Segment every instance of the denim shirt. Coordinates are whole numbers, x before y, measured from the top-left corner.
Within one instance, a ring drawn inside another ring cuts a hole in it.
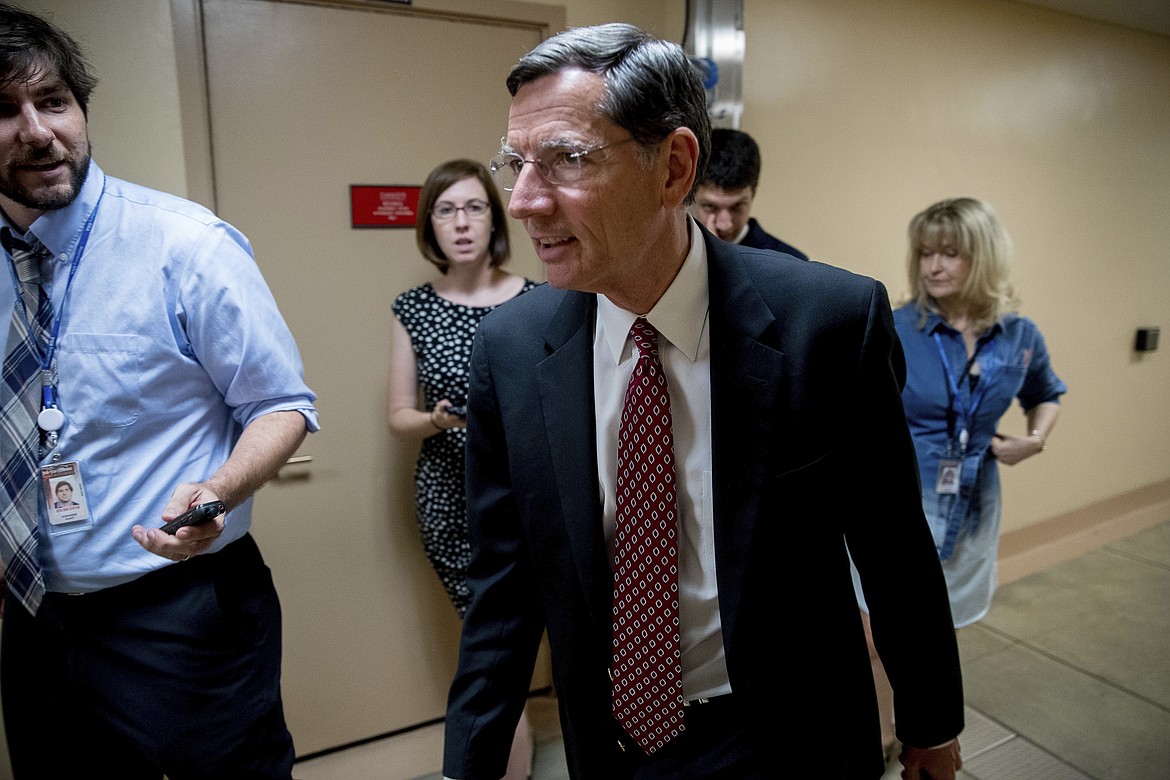
[[[262,414],[293,409],[303,414],[309,431],[318,429],[313,392],[305,385],[299,352],[241,233],[198,204],[109,177],[92,161],[85,182],[73,204],[39,216],[25,235],[43,243],[52,255],[41,263],[44,283],[61,321],[56,356],[59,407],[66,417],[57,448],[41,464],[78,462],[88,511],[84,522],[50,524],[48,503],[40,501],[39,546],[49,591],[84,592],[111,587],[171,563],[142,549],[130,535],[131,526],[160,527],[162,512],[177,484],[207,480],[227,459],[243,428]],[[251,499],[231,511],[212,552],[245,535],[250,525]],[[96,217],[66,299],[67,281],[85,224],[96,206]],[[14,288],[0,283],[0,320],[10,322],[14,303]]]
[[[924,506],[934,508],[928,515],[942,561],[948,560],[962,531],[975,531],[982,519],[984,509],[998,511],[999,501],[986,501],[983,491],[991,487],[998,496],[997,460],[990,453],[991,442],[1000,420],[1016,397],[1025,411],[1045,402],[1057,402],[1067,388],[1053,371],[1043,337],[1031,319],[1007,313],[980,338],[977,359],[980,377],[973,390],[961,373],[968,359],[962,334],[947,324],[939,314],[928,313],[920,329],[921,309],[912,302],[894,311],[895,325],[906,355],[907,379],[902,398],[917,454],[923,493],[935,493],[941,460],[962,458],[959,492],[951,500],[926,500]],[[947,365],[958,392],[953,401],[956,412],[953,432],[948,429],[948,390]],[[964,427],[964,410],[971,409],[973,396],[981,399],[967,423],[969,440],[960,457],[959,431]],[[933,499],[942,499],[948,496],[928,496]]]

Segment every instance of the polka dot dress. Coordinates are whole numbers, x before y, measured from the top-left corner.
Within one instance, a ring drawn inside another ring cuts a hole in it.
[[[444,586],[452,603],[462,617],[471,599],[465,576],[470,554],[466,522],[466,502],[464,488],[464,468],[465,428],[455,428],[426,438],[422,444],[415,472],[417,520],[424,551]],[[426,410],[431,410],[438,401],[445,399],[456,405],[465,404],[468,390],[470,355],[473,335],[481,320],[495,306],[473,307],[455,303],[439,296],[428,282],[404,292],[393,302],[392,311],[409,335],[415,355],[418,379],[423,391]],[[520,293],[533,289],[537,283],[526,279]]]

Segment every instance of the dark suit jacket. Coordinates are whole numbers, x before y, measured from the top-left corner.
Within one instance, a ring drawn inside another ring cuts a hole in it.
[[[803,260],[809,260],[808,255],[765,231],[755,218],[749,218],[749,229],[744,238],[740,243],[742,246],[755,248],[768,249],[788,254]]]
[[[878,282],[818,263],[778,262],[772,253],[730,245],[705,234],[709,264],[714,523],[720,610],[732,696],[749,715],[764,755],[776,754],[791,771],[801,759],[816,758],[808,777],[877,778],[883,771],[873,680],[848,564],[846,541],[863,578],[876,640],[897,694],[899,736],[910,745],[931,746],[950,740],[962,729],[962,698],[957,650],[940,565],[922,513],[915,457],[899,397],[905,369],[885,290]],[[467,780],[500,778],[546,626],[570,772],[573,778],[600,780],[629,777],[629,757],[617,745],[624,736],[609,713],[612,575],[602,528],[595,448],[592,354],[595,296],[543,286],[500,307],[480,324],[473,347],[468,432],[468,515],[474,553],[469,576],[474,599],[464,621],[459,664],[447,712],[444,775]]]

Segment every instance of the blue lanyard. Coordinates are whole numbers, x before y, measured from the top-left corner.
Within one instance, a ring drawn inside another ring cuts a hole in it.
[[[978,383],[977,389],[970,394],[969,401],[965,408],[956,408],[957,401],[961,396],[958,381],[964,376],[968,375],[981,350],[991,344],[994,339],[994,334],[978,342],[960,377],[953,376],[949,360],[940,335],[936,330],[932,335],[942,362],[947,382],[948,398],[948,438],[953,441],[955,432],[954,427],[956,413],[962,417],[963,426],[959,435],[960,454],[965,452],[975,415],[990,387],[994,374],[994,361],[990,361]]]
[[[70,270],[61,304],[56,311],[50,330],[50,337],[46,353],[41,356],[39,347],[34,340],[33,349],[40,359],[42,374],[42,408],[56,407],[56,379],[51,370],[64,310],[80,260],[88,243],[100,204],[105,192],[105,184],[103,180],[102,191],[84,226],[71,262]],[[28,334],[34,333],[23,302],[23,296],[20,282],[16,275],[13,261],[9,252],[5,249],[9,270],[15,293],[15,306],[23,320]]]

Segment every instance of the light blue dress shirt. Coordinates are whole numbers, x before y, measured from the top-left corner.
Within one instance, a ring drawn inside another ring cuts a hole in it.
[[[72,205],[43,214],[25,235],[39,240],[53,255],[41,264],[45,283],[61,321],[56,356],[59,407],[66,417],[58,446],[41,464],[79,462],[88,510],[86,522],[49,524],[47,502],[41,502],[40,546],[48,591],[87,592],[125,583],[172,562],[142,549],[130,535],[131,526],[160,527],[161,514],[177,484],[203,481],[224,464],[244,427],[263,414],[291,409],[303,413],[308,431],[318,430],[313,392],[305,385],[299,352],[242,234],[199,204],[109,177],[92,161],[86,181]],[[250,498],[228,514],[225,531],[208,552],[217,551],[247,533],[252,515]],[[96,206],[96,220],[66,297],[67,280],[85,224]],[[16,294],[11,284],[0,284],[0,321],[9,322]]]

